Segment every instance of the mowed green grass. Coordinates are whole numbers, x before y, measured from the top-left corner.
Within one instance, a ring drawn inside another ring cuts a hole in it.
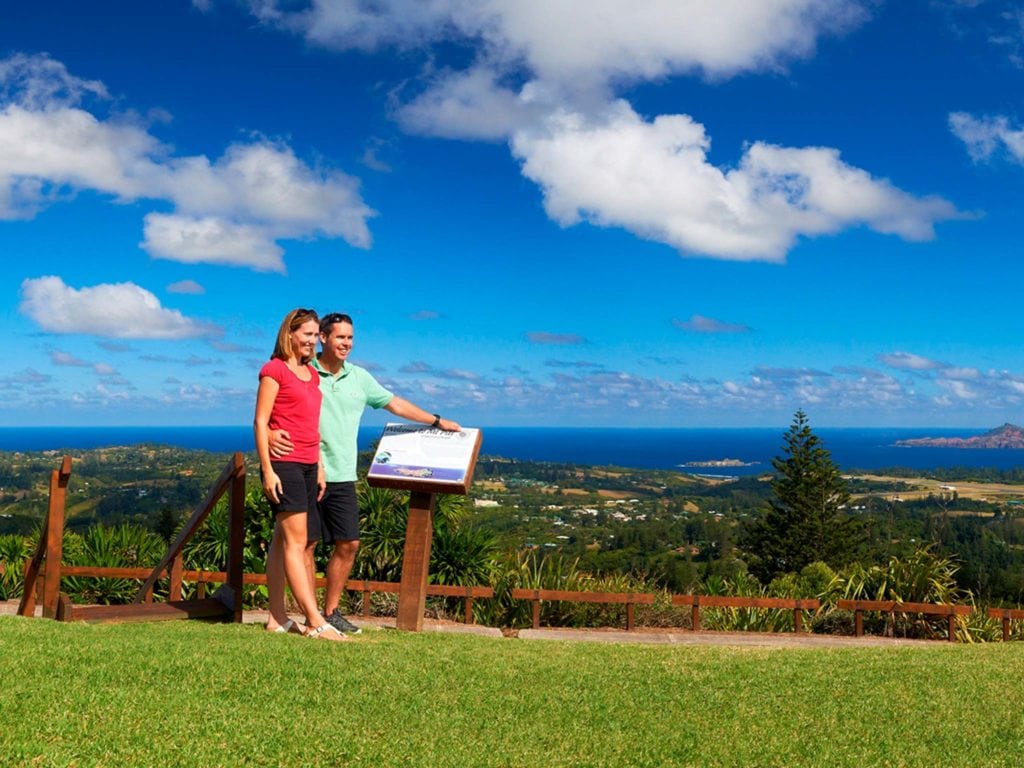
[[[183,622],[89,626],[0,616],[0,764],[7,766],[521,766],[1019,766],[1024,763],[1024,644],[952,645],[940,642],[911,647],[788,649],[590,644],[371,631],[348,643],[339,644],[265,633],[260,627]]]

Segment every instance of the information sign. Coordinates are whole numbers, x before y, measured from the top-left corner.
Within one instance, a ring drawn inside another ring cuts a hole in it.
[[[467,494],[472,481],[472,476],[482,439],[481,429],[467,428],[457,432],[450,432],[423,425],[403,423],[388,423],[385,428],[367,475],[368,483],[373,486],[432,493]]]

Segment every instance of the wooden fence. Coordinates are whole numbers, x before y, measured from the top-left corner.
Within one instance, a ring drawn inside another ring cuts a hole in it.
[[[49,505],[35,553],[25,563],[24,591],[17,612],[23,616],[33,616],[36,602],[41,602],[43,616],[63,620],[107,621],[158,620],[181,618],[226,618],[241,622],[244,584],[266,585],[266,574],[242,573],[245,467],[241,452],[235,454],[156,567],[151,569],[73,566],[61,564],[66,490],[71,468],[71,458],[65,455],[59,468],[51,472]],[[184,571],[181,550],[223,494],[228,493],[230,510],[228,572]],[[803,632],[803,612],[820,610],[819,599],[695,595],[670,595],[671,605],[691,608],[691,630],[701,631],[700,608],[720,608],[794,611],[794,632]],[[624,593],[534,589],[512,589],[512,599],[532,601],[532,626],[539,629],[541,601],[554,601],[626,605],[626,631],[635,629],[634,606],[654,604],[653,593]],[[75,605],[59,591],[62,576],[139,579],[143,581],[131,605]],[[854,612],[855,636],[863,636],[863,613],[867,611],[947,617],[949,642],[955,642],[956,618],[974,612],[972,606],[894,601],[838,600],[835,607]],[[473,600],[495,597],[491,586],[428,585],[426,595],[465,599],[464,621],[473,624]],[[363,615],[369,616],[372,593],[399,594],[401,584],[351,579],[346,588],[362,593]],[[1001,621],[1003,641],[1010,638],[1010,622],[1024,620],[1024,609],[989,608],[986,615]],[[169,579],[167,602],[153,602],[153,588],[160,579]],[[196,598],[182,601],[182,582],[196,582]],[[206,598],[207,584],[222,584],[214,597]],[[319,577],[315,586],[324,588],[326,579]],[[0,562],[0,574],[8,565]]]
[[[957,616],[965,616],[971,614],[974,609],[970,606],[964,605],[911,602],[904,602],[892,600],[885,601],[863,600],[838,600],[836,606],[840,609],[853,611],[855,619],[855,635],[859,637],[863,636],[863,612],[868,611],[888,612],[891,616],[897,613],[904,614],[912,613],[933,616],[947,616],[948,642],[956,642],[955,627]]]

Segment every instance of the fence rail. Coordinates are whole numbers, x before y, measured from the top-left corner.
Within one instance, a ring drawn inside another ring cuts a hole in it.
[[[1010,637],[1010,624],[1011,620],[1024,620],[1024,610],[1020,609],[996,608],[988,608],[987,615],[991,618],[1000,619],[1002,627],[1002,639],[1007,642]]]
[[[534,629],[540,628],[540,601],[560,601],[617,604],[626,604],[626,629],[631,632],[634,628],[634,605],[639,604],[654,604],[654,595],[650,593],[621,593],[534,589],[517,588],[511,591],[513,599],[532,600],[532,624]]]
[[[699,631],[701,627],[700,614],[700,607],[748,609],[763,609],[792,610],[794,614],[794,633],[803,631],[802,617],[804,611],[818,611],[821,602],[817,599],[798,599],[788,598],[697,595],[690,594],[686,595],[672,595],[671,600],[673,606],[691,606],[692,631]]]
[[[924,615],[947,616],[948,636],[949,642],[956,642],[955,627],[957,616],[965,616],[971,614],[975,609],[971,606],[965,605],[910,602],[904,602],[893,600],[882,601],[872,600],[838,600],[836,605],[840,609],[853,611],[855,619],[855,635],[859,637],[863,636],[863,612],[868,611],[875,611],[893,614],[919,613]]]
[[[183,583],[196,583],[197,601],[206,601],[206,585],[227,583],[229,575],[222,571],[186,570],[180,568],[180,558],[176,558],[169,568],[165,566],[162,578],[169,580],[169,601],[153,603],[153,586],[162,579],[152,579],[144,596],[144,605],[163,606],[185,601],[180,600]],[[154,570],[148,567],[101,567],[62,565],[60,569],[61,576],[95,578],[128,579],[149,580]],[[427,596],[460,598],[465,600],[464,620],[468,624],[474,623],[473,612],[474,600],[492,598],[495,592],[490,586],[431,585],[427,587]],[[400,583],[349,579],[346,589],[350,591],[362,593],[363,616],[370,616],[370,599],[373,593],[399,594]],[[67,601],[63,617],[68,620],[108,620],[116,615],[115,606],[77,606]],[[167,610],[158,607],[144,610],[140,619],[187,618],[196,612],[178,608]],[[265,573],[242,573],[242,582],[246,585],[266,585],[267,579]],[[316,579],[316,588],[326,588],[326,578],[321,576]],[[203,615],[204,607],[198,607],[196,616]],[[46,565],[40,568],[40,574],[45,573]]]
[[[215,616],[223,613],[223,603],[206,595],[208,585],[228,583],[229,574],[222,571],[184,570],[178,557],[161,571],[161,578],[153,580],[146,592],[137,617],[125,617],[118,614],[119,606],[77,606],[61,593],[53,617],[66,620],[102,621],[117,618],[124,620],[153,620]],[[821,610],[821,600],[766,597],[752,597],[686,594],[669,596],[672,606],[691,608],[691,629],[701,631],[700,609],[708,608],[792,610],[794,614],[794,632],[803,632],[803,612]],[[620,593],[516,588],[511,591],[512,599],[532,601],[532,627],[540,628],[540,603],[545,601],[626,605],[626,630],[635,630],[634,606],[653,605],[657,596],[652,593]],[[835,607],[854,612],[856,636],[863,637],[863,613],[867,611],[948,617],[948,640],[955,643],[955,624],[957,617],[970,615],[976,609],[969,605],[894,601],[838,600]],[[459,598],[465,600],[464,621],[468,624],[476,623],[473,614],[474,600],[495,597],[492,586],[431,585],[427,587],[427,596]],[[60,565],[60,576],[149,580],[153,575],[153,568],[109,567]],[[347,591],[362,593],[362,614],[369,617],[372,594],[399,594],[401,583],[351,579],[346,586]],[[1002,640],[1009,641],[1011,621],[1024,621],[1024,608],[988,608],[985,615],[1002,622]],[[167,602],[153,602],[153,585],[161,580],[168,580],[168,598]],[[261,573],[243,573],[241,582],[246,585],[266,585],[266,575]],[[181,601],[182,583],[196,583],[196,597],[191,601]],[[34,579],[45,580],[47,565],[44,561],[35,568]],[[324,589],[327,579],[318,576],[316,586]],[[0,561],[0,574],[11,565]],[[25,562],[26,573],[32,565],[31,559]]]

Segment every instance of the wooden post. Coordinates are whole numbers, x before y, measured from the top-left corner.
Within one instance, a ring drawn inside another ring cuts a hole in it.
[[[63,593],[59,593],[56,617],[57,621],[69,621],[72,619],[73,611],[73,605],[68,595],[62,592]]]
[[[627,631],[632,631],[634,628],[634,604],[630,602],[626,604],[626,627]]]
[[[172,562],[170,573],[169,596],[168,600],[181,600],[182,592],[182,581],[183,559],[181,553],[178,553]]]
[[[229,489],[229,547],[227,569],[228,585],[234,596],[233,611],[233,623],[241,623],[243,616],[243,574],[245,491],[245,467],[239,453],[236,463],[237,470],[232,479]]]
[[[1004,614],[1002,621],[1002,637],[1004,642],[1009,641],[1010,635],[1010,621],[1008,615]]]
[[[948,641],[952,643],[956,642],[955,626],[956,620],[956,614],[951,609],[951,611],[948,617]]]
[[[794,610],[794,632],[799,634],[802,630],[802,612],[800,606],[799,601],[797,601],[797,606]]]
[[[414,631],[422,630],[433,530],[433,516],[436,499],[436,494],[420,491],[412,491],[410,495],[408,520],[403,558],[396,626],[399,630]]]
[[[50,480],[46,553],[46,567],[43,584],[43,617],[56,618],[59,598],[60,584],[66,489],[70,474],[71,460],[70,456],[64,456],[61,469],[52,471]]]
[[[698,595],[694,595],[691,611],[691,627],[692,631],[697,632],[701,630],[700,610],[699,599]]]
[[[535,629],[539,629],[540,625],[540,601],[539,594],[535,592],[535,596],[532,603],[532,627]]]
[[[855,617],[855,636],[859,637],[863,636],[863,611],[860,609],[855,609],[854,613]]]
[[[362,615],[365,617],[370,617],[371,613],[371,591],[369,587],[369,581],[364,579],[363,583],[362,598]]]
[[[475,623],[473,616],[473,606],[472,587],[468,586],[466,588],[466,593],[464,609],[464,623],[469,624]]]

